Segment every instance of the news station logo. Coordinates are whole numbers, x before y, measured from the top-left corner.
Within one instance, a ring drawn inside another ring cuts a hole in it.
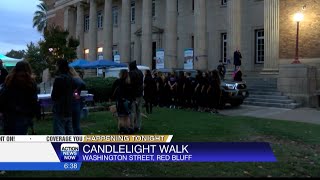
[[[73,162],[78,161],[79,157],[79,145],[77,144],[70,144],[64,143],[66,144],[62,144],[60,150],[61,154],[60,159],[64,162]]]

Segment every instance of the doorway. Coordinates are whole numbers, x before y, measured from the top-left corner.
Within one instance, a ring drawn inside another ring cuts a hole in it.
[[[156,54],[157,44],[158,43],[154,42],[152,44],[152,70],[156,69],[156,58],[155,60]]]

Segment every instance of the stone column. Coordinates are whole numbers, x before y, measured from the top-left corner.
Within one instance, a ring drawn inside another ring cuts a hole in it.
[[[112,0],[105,0],[104,13],[103,26],[104,42],[103,53],[104,59],[111,60],[113,59],[112,53],[113,43],[113,31],[112,12]]]
[[[90,0],[90,8],[89,25],[89,60],[93,61],[96,60],[97,60],[97,5],[96,0]]]
[[[68,8],[67,6],[64,12],[64,28],[66,31],[67,29],[69,33],[69,37],[73,36],[74,38],[76,34],[76,13],[75,9],[76,10],[74,6],[69,6]]]
[[[122,0],[122,5],[121,10],[122,8],[121,15],[121,24],[120,51],[120,58],[122,63],[129,63],[131,59],[131,23],[130,19],[131,5],[131,0]]]
[[[208,68],[208,62],[207,41],[207,29],[206,22],[207,24],[206,17],[206,0],[195,0],[195,8],[194,12],[195,20],[195,47],[194,54],[195,58],[194,65],[194,69],[201,70],[207,70]]]
[[[279,4],[279,0],[266,0],[268,1],[264,1],[264,43],[265,41],[264,50],[264,68],[262,72],[262,74],[277,74],[279,70],[279,9],[280,5]]]
[[[152,0],[142,0],[143,2],[142,9],[142,49],[141,64],[149,67],[152,68]]]
[[[227,58],[229,58],[231,60],[231,64],[233,64],[233,56],[234,52],[238,47],[241,53],[241,0],[228,0],[227,4],[228,18],[228,27],[227,38],[228,40],[227,55],[228,53]]]
[[[69,15],[70,7],[66,7],[64,10],[64,30],[68,30],[69,28]]]
[[[78,59],[83,59],[84,57],[84,8],[82,3],[78,3],[77,6],[77,16],[76,33],[76,37],[79,41],[80,44],[79,45],[77,48],[77,55]]]
[[[165,64],[165,68],[173,68],[177,67],[177,1],[175,0],[166,0],[166,10],[165,14],[166,18],[165,33],[165,59],[164,57]]]

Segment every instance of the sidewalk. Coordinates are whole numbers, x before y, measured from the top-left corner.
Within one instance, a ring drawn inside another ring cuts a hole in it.
[[[276,108],[264,107],[254,106],[244,105],[239,106],[241,107],[231,108],[227,108],[223,110],[219,110],[220,114],[230,116],[247,116],[251,117],[264,118],[280,120],[285,120],[292,121],[309,123],[318,124],[320,125],[320,111],[319,109],[309,108],[300,108],[291,110],[291,109]]]

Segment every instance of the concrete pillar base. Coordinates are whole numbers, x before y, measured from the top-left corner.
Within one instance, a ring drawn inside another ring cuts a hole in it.
[[[287,65],[280,65],[279,70],[279,76],[277,84],[278,84],[278,90],[282,92],[286,95],[295,100],[303,106],[312,107],[317,107],[318,105],[318,100],[316,92],[316,67],[302,64],[291,64]]]
[[[264,68],[260,73],[260,74],[265,75],[278,75],[279,73],[279,69],[268,69]]]

